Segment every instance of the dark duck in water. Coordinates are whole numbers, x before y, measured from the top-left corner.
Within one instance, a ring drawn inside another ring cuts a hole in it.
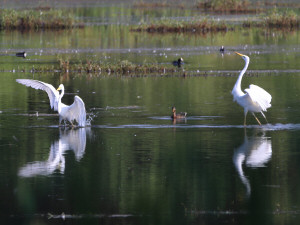
[[[18,57],[21,57],[26,58],[26,54],[27,56],[26,52],[20,52],[16,53],[17,58]]]
[[[184,64],[183,59],[184,58],[180,58],[176,61],[174,61],[171,63],[175,66],[180,67]]]
[[[172,107],[172,113],[171,118],[174,119],[179,119],[186,118],[187,114],[188,113],[184,112],[176,113],[176,108],[174,107]]]
[[[221,46],[220,51],[219,49],[220,53],[224,53],[225,51],[225,50],[224,46]]]

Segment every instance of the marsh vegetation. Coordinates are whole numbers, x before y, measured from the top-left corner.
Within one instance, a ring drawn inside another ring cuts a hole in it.
[[[193,18],[192,20],[188,21],[182,21],[167,19],[165,19],[153,22],[147,23],[149,24],[144,23],[137,26],[131,27],[131,31],[139,32],[144,31],[151,33],[187,33],[185,32],[192,33],[202,33],[213,32],[226,31],[233,28],[231,26],[227,25],[223,22],[219,22],[206,18]]]
[[[162,65],[158,63],[147,63],[139,64],[133,63],[127,60],[121,60],[115,63],[90,61],[90,60],[83,62],[71,62],[67,59],[60,59],[52,65],[38,65],[31,68],[20,67],[12,70],[16,72],[27,73],[69,73],[72,75],[80,73],[80,74],[101,75],[141,75],[164,74],[171,74],[179,72],[184,75],[186,75],[183,69],[177,68],[171,65]]]
[[[2,9],[0,12],[0,29],[5,30],[11,30],[15,29],[22,30],[29,30],[50,29],[68,29],[78,27],[83,27],[83,24],[79,23],[79,21],[75,19],[74,15],[71,13],[67,13],[63,10],[59,9],[40,8],[38,9],[19,10],[11,9]]]
[[[225,32],[239,28],[261,27],[266,28],[289,29],[298,29],[300,22],[300,18],[295,11],[291,9],[283,10],[278,10],[275,6],[273,9],[263,14],[259,14],[256,20],[249,19],[244,21],[245,22],[235,24],[230,21],[218,20],[207,17],[195,17],[187,21],[183,21],[172,19],[166,19],[151,21],[147,23],[143,22],[136,26],[132,26],[131,31],[138,32],[161,33],[197,33],[220,32]]]
[[[197,3],[196,7],[203,10],[208,11],[222,13],[255,13],[260,12],[264,9],[258,4],[253,4],[249,1],[247,0],[211,0],[213,1],[206,0],[202,0]]]

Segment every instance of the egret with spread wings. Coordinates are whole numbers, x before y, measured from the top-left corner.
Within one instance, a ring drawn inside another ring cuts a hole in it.
[[[267,92],[263,89],[258,86],[251,84],[248,89],[245,89],[245,94],[241,89],[241,83],[243,76],[246,71],[248,67],[249,63],[250,60],[248,56],[236,52],[236,54],[237,54],[242,57],[245,61],[245,65],[243,69],[240,73],[238,78],[233,88],[232,93],[234,101],[235,101],[244,108],[244,125],[246,125],[246,117],[249,110],[253,115],[259,124],[260,125],[261,125],[260,121],[258,119],[255,115],[254,113],[256,112],[260,112],[266,120],[266,117],[263,112],[263,111],[267,111],[267,109],[271,107],[271,102],[272,96]]]
[[[50,101],[50,105],[52,109],[53,109],[59,113],[59,126],[63,120],[68,121],[74,126],[74,121],[76,121],[78,125],[78,126],[82,127],[86,126],[86,114],[85,105],[81,98],[79,96],[75,96],[73,104],[69,106],[62,103],[61,100],[64,94],[64,85],[60,84],[57,90],[50,84],[42,82],[42,81],[27,79],[16,79],[17,82],[26,86],[45,91],[48,95]],[[59,93],[59,90],[61,90],[61,93]]]

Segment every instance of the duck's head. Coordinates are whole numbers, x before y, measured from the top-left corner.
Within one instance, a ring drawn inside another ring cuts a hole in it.
[[[176,109],[173,105],[172,110],[173,113],[176,112]]]

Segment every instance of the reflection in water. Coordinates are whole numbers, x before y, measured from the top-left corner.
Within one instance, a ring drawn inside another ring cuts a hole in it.
[[[246,134],[245,135],[245,139],[243,144],[235,150],[233,157],[233,161],[241,180],[246,187],[247,191],[247,196],[249,196],[251,192],[251,188],[250,183],[246,176],[245,177],[242,165],[245,160],[245,165],[248,167],[264,167],[266,163],[270,160],[272,154],[272,150],[271,141],[269,138],[265,137],[264,136],[260,137],[257,136],[248,138]]]
[[[68,150],[73,150],[77,161],[81,160],[84,154],[86,145],[86,132],[88,128],[81,128],[77,129],[65,130],[60,130],[60,138],[51,145],[50,150],[49,156],[47,161],[41,161],[29,163],[20,169],[18,175],[24,177],[32,177],[38,175],[44,175],[44,176],[52,174],[57,169],[62,173],[64,173],[65,167],[65,163],[64,152]]]
[[[177,118],[173,119],[172,120],[173,125],[180,124],[186,124],[187,123],[187,119],[186,118],[182,118],[176,119]]]

